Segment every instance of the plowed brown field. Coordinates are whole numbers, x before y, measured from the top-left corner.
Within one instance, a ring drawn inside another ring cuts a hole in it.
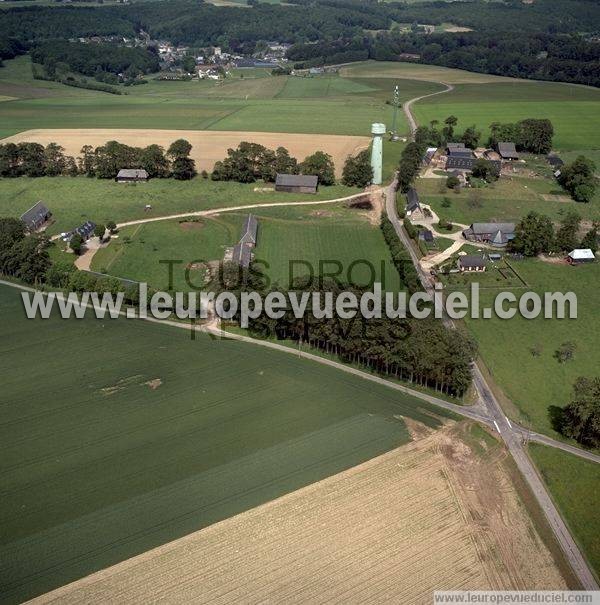
[[[208,603],[315,603],[320,602],[430,604],[432,591],[438,589],[561,589],[567,586],[546,546],[542,542],[513,485],[504,462],[504,450],[472,435],[467,424],[451,425],[433,433],[422,427],[414,432],[416,441],[364,464],[93,575],[34,600],[38,603],[146,603],[154,601]]]
[[[184,138],[193,145],[191,156],[196,162],[197,169],[212,171],[215,162],[226,157],[228,148],[235,148],[242,141],[255,142],[272,149],[282,146],[286,147],[292,156],[301,161],[307,156],[318,150],[325,151],[333,157],[338,175],[340,176],[346,157],[366,148],[370,143],[369,137],[353,136],[224,131],[112,129],[37,129],[22,132],[2,140],[1,143],[16,142],[35,142],[45,145],[51,142],[57,143],[65,148],[67,154],[77,158],[83,145],[100,146],[111,140],[134,146],[142,147],[152,144],[157,144],[167,148],[175,139]]]

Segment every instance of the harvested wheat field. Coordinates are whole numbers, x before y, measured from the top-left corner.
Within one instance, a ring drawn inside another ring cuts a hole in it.
[[[563,589],[567,585],[545,544],[541,540],[510,479],[503,448],[469,423],[451,424],[436,432],[409,420],[415,441],[349,470],[95,574],[35,599],[34,603],[144,603],[157,601],[207,603],[393,602],[407,604],[430,603],[433,589]]]
[[[344,161],[348,156],[368,147],[370,141],[369,137],[353,136],[226,131],[127,129],[37,129],[22,132],[2,140],[1,143],[36,142],[45,145],[52,142],[57,143],[63,147],[68,155],[77,157],[83,145],[100,146],[111,140],[137,147],[144,147],[151,144],[158,144],[166,148],[176,139],[183,138],[189,141],[193,147],[191,157],[195,160],[197,169],[212,171],[215,162],[226,157],[228,148],[235,148],[242,141],[258,143],[272,149],[282,146],[286,147],[292,156],[300,161],[317,150],[325,151],[333,157],[337,171],[341,175]]]

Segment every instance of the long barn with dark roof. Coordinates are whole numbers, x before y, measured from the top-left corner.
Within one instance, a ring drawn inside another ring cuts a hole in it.
[[[33,232],[41,228],[44,224],[48,222],[52,215],[49,209],[40,201],[39,201],[23,214],[20,218],[28,230]]]

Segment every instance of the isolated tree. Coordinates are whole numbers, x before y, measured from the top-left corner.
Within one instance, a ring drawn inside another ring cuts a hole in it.
[[[163,147],[154,144],[148,146],[141,151],[139,161],[141,168],[145,169],[150,177],[157,178],[163,178],[168,177],[170,172],[169,161],[165,155]]]
[[[494,164],[488,160],[482,158],[478,158],[475,162],[472,169],[472,176],[491,182],[496,180],[499,178],[499,174],[498,170]]]
[[[596,183],[595,173],[596,167],[593,161],[583,156],[578,156],[573,162],[565,166],[561,169],[561,173],[558,179],[563,188],[569,192],[574,200],[585,203],[590,202],[595,193]]]
[[[106,227],[112,235],[113,234],[117,231],[117,226],[115,222],[111,220],[106,223]]]
[[[481,132],[477,130],[474,125],[467,128],[461,136],[460,141],[464,143],[466,147],[473,149],[477,147],[479,140],[481,136]]]
[[[455,187],[460,186],[460,181],[457,176],[451,175],[447,177],[446,182],[446,187],[450,189],[454,189]]]
[[[172,163],[172,174],[174,179],[181,180],[189,180],[193,178],[197,173],[195,167],[195,161],[188,157],[182,157],[175,159]]]
[[[105,225],[99,224],[97,224],[94,229],[94,235],[100,239],[100,241],[102,241],[104,237],[106,230],[106,229]]]
[[[72,235],[70,240],[69,245],[71,249],[76,255],[80,255],[82,251],[83,247],[83,238],[77,233]]]
[[[522,148],[533,153],[540,154],[546,154],[550,152],[552,148],[552,142],[554,131],[552,123],[547,119],[536,119],[530,118],[518,122],[519,134],[518,144]]]
[[[443,129],[442,133],[445,141],[452,141],[454,136],[454,129],[458,123],[458,119],[455,115],[451,115],[444,120],[445,127]]]
[[[579,377],[574,385],[572,401],[564,408],[561,426],[561,430],[565,436],[575,439],[584,446],[595,447],[600,447],[600,378],[589,379],[591,378]]]
[[[554,239],[554,230],[552,222],[547,216],[541,215],[534,211],[532,211],[517,224],[515,230],[515,236],[510,245],[512,250],[523,254],[526,256],[536,256],[541,253],[551,252],[554,248],[555,244]]]
[[[172,160],[171,170],[173,177],[178,180],[191,180],[196,174],[195,161],[189,157],[192,147],[190,143],[184,139],[178,139],[171,144],[167,151],[167,154]]]
[[[93,147],[89,145],[84,145],[80,151],[81,155],[78,160],[79,162],[79,171],[89,177],[95,176],[95,156]]]
[[[595,254],[598,250],[598,236],[599,238],[598,229],[598,223],[594,223],[591,229],[585,235],[581,242],[580,247],[584,249],[591,249]]]
[[[174,159],[182,157],[188,157],[192,149],[192,145],[188,141],[184,139],[178,139],[171,144],[168,149],[167,154],[170,158]]]
[[[335,176],[334,163],[332,157],[328,154],[322,151],[318,151],[306,158],[300,165],[300,172],[304,175],[317,175],[319,178],[319,183],[326,186],[335,184]]]
[[[370,160],[370,156],[368,150],[363,150],[355,156],[349,156],[346,161],[343,170],[342,179],[342,183],[347,186],[352,186],[364,188],[372,182],[373,178],[373,171]]]
[[[64,148],[56,143],[49,143],[44,150],[44,174],[47,176],[57,176],[63,174],[65,171],[67,163],[64,153]]]
[[[561,344],[559,348],[555,351],[554,356],[556,360],[560,363],[565,363],[572,360],[574,357],[577,347],[576,343],[572,341],[568,341]]]
[[[570,251],[577,247],[579,227],[581,222],[581,216],[576,212],[571,211],[566,214],[562,220],[561,224],[556,233],[556,247],[562,251]]]

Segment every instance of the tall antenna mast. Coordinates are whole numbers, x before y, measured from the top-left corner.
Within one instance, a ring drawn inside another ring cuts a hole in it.
[[[397,130],[397,118],[398,110],[400,106],[400,96],[399,87],[400,86],[396,85],[394,91],[394,95],[392,104],[394,109],[393,112],[393,117],[392,128],[390,134],[390,141],[398,141],[400,137],[399,136]]]

